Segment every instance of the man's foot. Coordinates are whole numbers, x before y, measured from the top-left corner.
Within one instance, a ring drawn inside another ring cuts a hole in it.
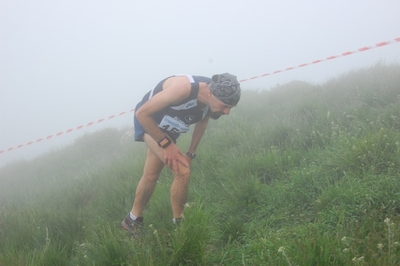
[[[184,216],[182,216],[178,218],[173,218],[173,224],[179,227],[184,220]]]
[[[141,232],[143,228],[143,217],[137,217],[136,221],[131,219],[129,213],[122,222],[121,225],[121,226],[130,233],[131,233],[134,238],[138,238],[141,236]]]

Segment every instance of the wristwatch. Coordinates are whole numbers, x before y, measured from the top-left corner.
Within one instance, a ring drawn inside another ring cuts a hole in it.
[[[194,159],[196,157],[196,153],[192,153],[188,152],[185,154],[192,159]]]

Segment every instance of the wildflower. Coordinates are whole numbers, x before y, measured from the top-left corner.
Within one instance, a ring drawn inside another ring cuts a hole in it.
[[[351,250],[349,248],[345,248],[344,250],[343,248],[343,253],[347,253]]]
[[[158,231],[157,233],[157,230],[154,230],[153,234],[156,235],[157,235]]]
[[[380,242],[377,246],[379,250],[382,250],[384,245],[381,243]]]
[[[389,226],[391,220],[388,218],[387,218],[383,221]]]
[[[279,246],[278,252],[280,253],[284,253],[285,251],[285,249],[282,245],[280,248]]]
[[[342,240],[343,244],[347,245],[348,247],[349,245],[348,239],[345,235],[343,238],[342,236],[341,242]]]

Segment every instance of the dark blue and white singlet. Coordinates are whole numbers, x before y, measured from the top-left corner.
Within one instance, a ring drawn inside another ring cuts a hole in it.
[[[207,106],[203,109],[198,106],[197,99],[199,88],[199,82],[209,83],[211,82],[211,78],[200,76],[182,75],[187,77],[191,83],[191,92],[189,96],[178,104],[171,106],[169,106],[152,115],[152,117],[160,129],[167,133],[175,142],[181,133],[185,133],[189,131],[189,126],[196,123],[205,117],[209,111],[209,107]],[[167,78],[158,83],[158,84],[153,90],[149,91],[137,105],[135,109],[134,123],[135,133],[135,141],[143,141],[143,137],[145,130],[136,117],[136,111],[153,96],[161,91],[163,84]]]

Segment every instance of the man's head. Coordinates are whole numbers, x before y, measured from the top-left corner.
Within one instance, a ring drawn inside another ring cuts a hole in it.
[[[221,101],[226,104],[231,105],[237,105],[240,99],[241,93],[240,85],[236,77],[237,76],[232,75],[228,73],[224,73],[222,74],[214,75],[210,84],[210,90],[213,95]]]

